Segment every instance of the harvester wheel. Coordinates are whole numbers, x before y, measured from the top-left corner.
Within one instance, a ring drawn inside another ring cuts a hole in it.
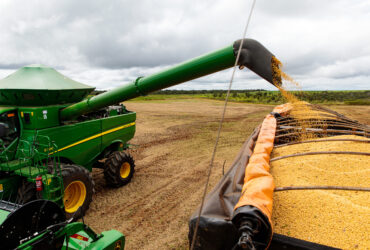
[[[64,188],[64,195],[63,200],[65,208],[66,217],[70,218],[74,215],[74,217],[79,218],[83,216],[88,209],[91,202],[92,202],[92,198],[95,191],[94,188],[94,182],[91,173],[85,168],[80,166],[67,164],[61,165],[62,169],[62,173]],[[75,216],[75,212],[81,207],[80,211]]]
[[[120,151],[116,151],[109,155],[105,162],[104,167],[104,175],[107,185],[115,187],[120,187],[129,183],[133,177],[135,164],[133,158],[130,154]]]
[[[27,181],[26,179],[23,179],[21,184],[18,189],[17,196],[17,203],[21,204],[25,204],[29,202],[30,201],[35,200],[37,197],[36,193],[36,188],[35,183]]]

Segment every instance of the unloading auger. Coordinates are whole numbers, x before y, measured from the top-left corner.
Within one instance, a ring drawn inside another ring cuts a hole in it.
[[[147,77],[138,77],[135,81],[102,94],[89,98],[60,110],[60,116],[62,120],[69,120],[79,116],[107,106],[127,100],[159,90],[166,88],[185,82],[223,70],[234,66],[240,45],[241,41],[240,39],[230,46],[185,62],[171,68]],[[249,39],[244,39],[241,47],[241,51],[238,64],[240,68],[246,67],[272,84],[274,84],[274,79],[275,75],[272,68],[273,59],[274,55],[269,52],[265,47],[255,40]]]

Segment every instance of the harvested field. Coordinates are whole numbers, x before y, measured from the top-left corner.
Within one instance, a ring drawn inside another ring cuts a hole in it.
[[[94,170],[94,179],[96,183],[96,194],[90,208],[85,217],[85,222],[95,230],[99,232],[111,229],[117,229],[126,235],[126,249],[187,249],[188,219],[200,202],[206,176],[206,172],[209,162],[223,105],[221,101],[198,99],[184,99],[180,100],[150,101],[135,101],[126,103],[127,109],[137,111],[137,129],[136,136],[130,143],[138,145],[132,152],[136,160],[136,173],[131,183],[119,189],[113,189],[106,187],[101,170]],[[254,105],[239,103],[230,103],[228,109],[211,179],[209,192],[222,176],[222,167],[225,160],[225,173],[231,164],[242,144],[252,131],[274,107],[269,105]],[[354,117],[352,111],[353,106],[348,106],[348,112],[341,110],[344,115],[357,120],[366,119],[363,114]],[[370,114],[370,107],[366,106],[366,111]]]
[[[345,105],[327,105],[328,108],[340,113],[350,118],[358,121],[361,123],[368,124],[369,126],[370,122],[370,109],[368,105],[349,106]]]

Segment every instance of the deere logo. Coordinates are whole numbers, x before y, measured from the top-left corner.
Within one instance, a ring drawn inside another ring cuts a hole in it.
[[[122,245],[121,240],[120,240],[116,242],[114,248],[114,250],[121,250]]]
[[[44,148],[44,152],[48,152],[49,150],[49,152],[54,150],[54,148],[52,147],[48,148]]]

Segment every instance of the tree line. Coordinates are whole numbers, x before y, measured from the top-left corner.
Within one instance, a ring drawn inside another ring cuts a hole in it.
[[[294,94],[301,100],[313,103],[339,103],[363,105],[370,105],[370,90],[360,90],[358,91],[293,91]],[[280,91],[269,91],[261,89],[256,89],[254,90],[231,90],[230,95],[230,100],[233,101],[256,103],[274,104],[278,104],[286,102]],[[223,100],[226,96],[227,90],[162,90],[153,93],[153,95],[191,95],[196,97],[200,97]]]

